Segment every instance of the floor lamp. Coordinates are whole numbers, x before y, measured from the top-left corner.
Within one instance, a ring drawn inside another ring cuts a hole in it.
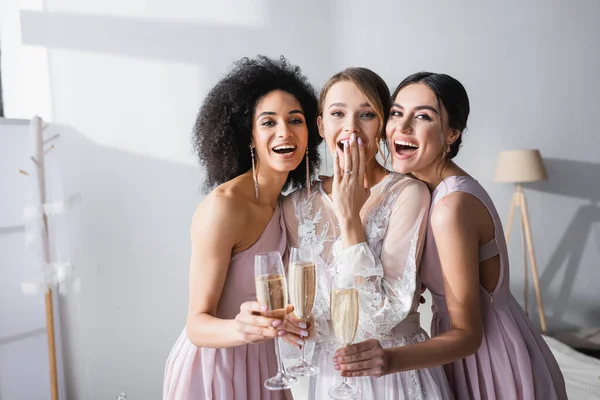
[[[507,182],[516,184],[516,190],[513,194],[506,229],[506,239],[508,243],[516,210],[519,209],[521,220],[522,247],[524,270],[524,307],[527,313],[528,307],[528,270],[527,255],[531,266],[534,286],[537,302],[541,328],[542,333],[546,333],[547,328],[539,282],[539,278],[533,245],[525,195],[522,187],[522,183],[547,180],[547,174],[539,150],[510,150],[499,153],[496,165],[494,180],[498,182]]]

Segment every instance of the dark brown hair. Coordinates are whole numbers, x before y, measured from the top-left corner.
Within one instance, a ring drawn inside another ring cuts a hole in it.
[[[441,105],[446,109],[448,117],[448,126],[459,131],[459,136],[450,146],[450,151],[446,153],[443,148],[446,159],[452,159],[457,155],[461,144],[463,131],[466,129],[468,117],[470,112],[470,105],[467,93],[463,85],[457,80],[449,75],[429,72],[418,72],[407,77],[401,82],[395,90],[391,98],[393,102],[400,91],[404,88],[412,84],[421,83],[430,88],[436,97],[440,114],[440,118],[442,118]]]

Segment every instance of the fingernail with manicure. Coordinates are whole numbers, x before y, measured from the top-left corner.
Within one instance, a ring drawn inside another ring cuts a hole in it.
[[[262,313],[263,312],[266,312],[267,310],[267,306],[265,305],[261,305],[260,309]]]
[[[286,335],[287,333],[287,331],[281,330],[277,332],[278,336],[281,336],[279,337]]]
[[[272,326],[275,327],[277,327],[281,325],[282,324],[281,321],[277,320],[276,320],[272,322]]]
[[[301,329],[305,329],[307,328],[307,324],[302,322],[301,321],[298,325]]]
[[[308,332],[305,330],[301,330],[300,333],[300,335],[304,337],[304,336],[308,336]]]
[[[358,144],[361,145],[363,144],[362,140],[359,136],[358,140]]]
[[[349,141],[348,140],[344,140],[344,147],[348,147],[349,143]]]
[[[297,343],[300,345],[304,345],[305,344],[304,340],[300,339],[299,339]]]
[[[356,135],[353,133],[352,132],[350,139],[351,142],[354,142],[356,139]]]

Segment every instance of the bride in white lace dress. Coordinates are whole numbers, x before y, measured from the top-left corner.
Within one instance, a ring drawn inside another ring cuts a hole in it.
[[[386,348],[425,341],[428,337],[420,327],[418,308],[420,292],[418,269],[425,236],[426,220],[430,199],[429,191],[421,182],[403,175],[387,172],[375,159],[381,134],[389,113],[389,91],[384,81],[372,71],[362,68],[350,68],[333,76],[323,87],[319,102],[319,130],[336,162],[334,178],[314,183],[309,191],[305,189],[290,194],[284,202],[284,213],[288,234],[288,245],[313,248],[317,262],[318,286],[314,309],[315,341],[312,363],[320,368],[320,373],[310,379],[309,400],[329,399],[328,390],[341,378],[331,359],[339,346],[330,326],[329,297],[331,280],[335,272],[353,274],[359,286],[360,318],[355,342],[375,338]],[[350,378],[348,383],[359,388],[362,400],[451,399],[452,395],[442,368],[438,367],[392,374],[380,377]],[[371,189],[365,189],[365,181]]]

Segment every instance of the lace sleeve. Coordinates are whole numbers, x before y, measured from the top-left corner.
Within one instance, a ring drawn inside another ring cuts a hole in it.
[[[383,339],[389,337],[392,329],[410,313],[414,305],[418,278],[417,274],[423,246],[430,198],[429,192],[423,183],[411,179],[385,200],[374,212],[367,222],[365,230],[367,241],[340,251],[338,258],[338,272],[354,274],[359,290],[360,316],[356,342],[372,338]]]

